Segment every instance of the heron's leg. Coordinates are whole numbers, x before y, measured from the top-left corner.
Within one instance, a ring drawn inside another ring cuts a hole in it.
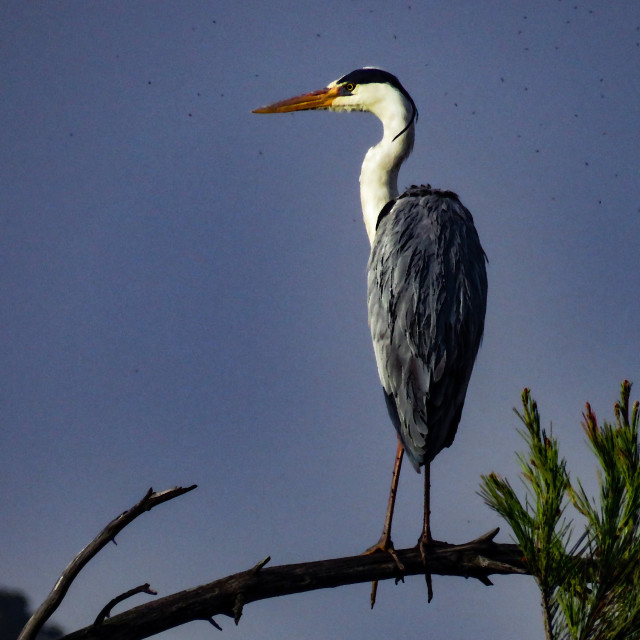
[[[404,572],[404,567],[396,555],[391,537],[391,532],[392,522],[399,479],[404,453],[404,449],[402,444],[399,439],[395,458],[388,504],[382,534],[378,542],[366,550],[362,555],[368,555],[378,551],[383,551],[390,554],[400,572]],[[372,609],[375,604],[378,582],[377,580],[372,583],[371,602]]]
[[[431,512],[430,505],[430,463],[425,461],[424,470],[424,515],[422,532],[418,542],[418,546],[420,551],[422,561],[425,567],[425,579],[427,584],[428,596],[428,601],[432,601],[433,593],[431,575],[427,570],[427,548],[434,543],[430,526],[430,516]]]
[[[424,513],[422,533],[420,539],[421,543],[425,544],[429,544],[433,543],[433,538],[431,534],[430,521],[430,516],[431,512],[430,505],[430,463],[426,462],[424,466]]]
[[[393,550],[393,544],[391,540],[391,530],[400,473],[402,465],[404,450],[402,443],[398,439],[398,445],[396,453],[389,496],[387,509],[382,534],[378,542],[366,550],[363,555],[367,555],[380,550],[385,551]]]

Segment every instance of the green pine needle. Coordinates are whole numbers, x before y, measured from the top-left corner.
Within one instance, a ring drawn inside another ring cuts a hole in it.
[[[638,439],[640,409],[637,401],[629,412],[630,382],[624,381],[621,386],[620,399],[614,406],[615,424],[604,423],[599,425],[596,416],[587,403],[583,425],[591,449],[600,464],[598,499],[589,498],[579,480],[571,483],[564,458],[560,457],[557,440],[541,428],[537,405],[526,388],[522,394],[523,412],[518,414],[525,428],[519,431],[527,446],[527,452],[518,454],[525,493],[521,499],[507,480],[494,473],[482,477],[480,493],[486,503],[508,522],[522,551],[528,566],[540,589],[547,640],[640,640],[640,449]],[[578,542],[570,546],[573,535],[572,521],[564,516],[569,505],[586,519],[585,529]]]

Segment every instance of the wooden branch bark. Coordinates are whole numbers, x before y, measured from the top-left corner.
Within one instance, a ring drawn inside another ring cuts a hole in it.
[[[140,515],[156,506],[186,493],[196,488],[197,484],[189,487],[178,487],[160,492],[154,492],[151,488],[138,503],[110,522],[72,561],[65,569],[50,593],[30,619],[16,640],[33,640],[43,626],[62,602],[71,584],[85,565],[103,548],[111,542],[115,542],[115,538],[123,529]]]
[[[394,561],[388,554],[380,553],[264,568],[268,559],[248,570],[138,606],[106,620],[98,626],[93,625],[64,636],[63,640],[135,640],[142,639],[191,621],[206,620],[220,628],[213,618],[216,614],[228,616],[238,622],[245,605],[258,600],[319,589],[330,588],[376,580],[401,579]],[[488,576],[494,574],[528,574],[518,545],[493,543],[498,529],[464,545],[444,545],[431,548],[428,554],[429,574],[469,577],[479,579],[485,584],[491,584]],[[404,576],[424,575],[425,571],[418,548],[397,550],[398,557],[405,568]]]

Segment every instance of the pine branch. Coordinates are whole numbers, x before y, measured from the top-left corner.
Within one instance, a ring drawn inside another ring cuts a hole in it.
[[[519,455],[526,492],[524,501],[520,500],[508,481],[494,474],[483,477],[481,493],[486,503],[507,519],[523,551],[526,564],[540,587],[546,639],[597,640],[640,640],[640,450],[639,441],[640,404],[636,402],[630,411],[629,401],[631,385],[625,380],[621,386],[620,401],[614,405],[616,424],[599,424],[590,404],[586,405],[583,426],[591,449],[601,466],[599,500],[589,498],[579,480],[571,484],[564,460],[560,458],[557,442],[541,429],[537,408],[526,389],[522,396],[524,411],[520,416],[527,429],[522,433],[528,446],[527,454]],[[570,502],[587,521],[586,529],[575,544],[569,548],[573,525],[562,516]]]
[[[561,594],[562,605],[569,611],[567,617],[573,637],[581,639],[596,639],[640,638],[640,453],[638,440],[639,418],[639,403],[635,403],[629,415],[630,382],[624,381],[621,386],[620,399],[614,406],[615,424],[605,422],[600,425],[588,402],[584,415],[583,427],[592,450],[601,465],[599,501],[589,500],[581,484],[570,492],[575,507],[587,518],[587,550],[593,561],[582,577],[582,582],[574,581]]]
[[[522,478],[527,491],[524,504],[507,481],[495,474],[482,477],[481,494],[487,504],[505,518],[510,525],[523,552],[528,566],[540,589],[546,640],[552,640],[557,608],[555,593],[558,584],[566,579],[563,567],[567,567],[565,545],[570,529],[569,524],[561,520],[566,504],[565,494],[570,484],[565,461],[560,458],[557,441],[541,427],[537,406],[528,389],[524,389],[522,396],[523,412],[517,414],[526,428],[519,432],[527,444],[528,453],[518,455],[522,472]]]

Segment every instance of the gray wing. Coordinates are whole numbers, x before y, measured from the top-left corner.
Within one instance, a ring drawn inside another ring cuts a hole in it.
[[[413,187],[386,206],[381,212],[368,266],[368,314],[378,369],[390,415],[408,456],[415,467],[430,461],[445,447],[450,446],[455,436],[473,366],[483,333],[487,295],[486,258],[469,212],[452,192],[434,190],[429,187]]]

